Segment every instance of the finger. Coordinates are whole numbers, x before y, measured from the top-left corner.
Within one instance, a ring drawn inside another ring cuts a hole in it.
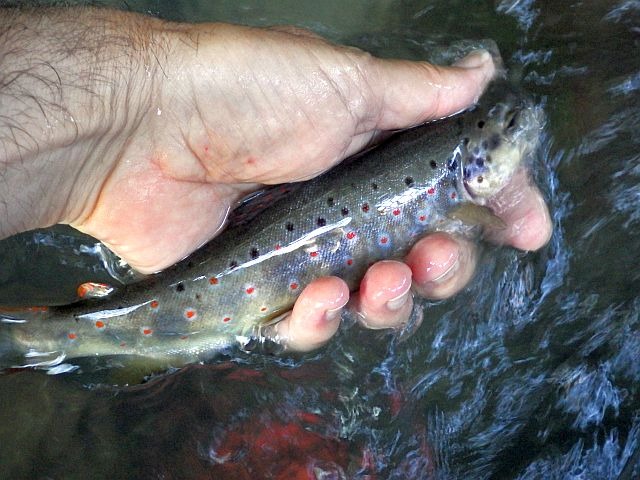
[[[468,240],[453,237],[444,233],[435,233],[420,240],[411,250],[405,260],[412,272],[415,290],[422,296],[432,299],[442,299],[450,297],[460,291],[469,282],[473,275],[477,261],[477,254],[475,246]]]
[[[336,277],[323,277],[313,282],[305,288],[298,298],[292,311],[284,319],[265,331],[265,336],[282,345],[288,350],[295,351],[308,351],[318,348],[328,341],[335,333],[339,327],[341,312],[349,299],[349,289],[344,281]]]
[[[532,184],[526,171],[523,169],[515,173],[505,188],[489,201],[488,205],[496,215],[503,219],[506,224],[506,228],[487,232],[486,237],[492,241],[501,244],[507,244],[522,250],[537,250],[548,242],[552,233],[552,224],[548,208],[538,188]]]
[[[382,129],[396,129],[418,124],[428,120],[442,118],[463,110],[476,102],[495,73],[495,66],[490,53],[485,50],[477,50],[450,67],[438,66],[423,62],[414,62],[398,60],[376,59],[379,81],[373,84],[374,92],[381,100],[379,118],[375,128]]]
[[[353,306],[361,320],[362,324],[368,328],[378,329],[396,327],[406,323],[411,313],[413,305],[413,300],[411,292],[411,282],[412,276],[410,268],[405,264],[397,261],[380,261],[369,268],[361,282],[359,291],[352,299]]]

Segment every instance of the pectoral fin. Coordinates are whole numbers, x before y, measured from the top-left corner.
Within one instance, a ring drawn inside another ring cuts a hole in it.
[[[497,216],[487,207],[478,205],[471,203],[463,203],[453,209],[448,216],[453,219],[459,220],[466,224],[482,226],[482,227],[496,229],[505,229],[507,226],[503,220]]]

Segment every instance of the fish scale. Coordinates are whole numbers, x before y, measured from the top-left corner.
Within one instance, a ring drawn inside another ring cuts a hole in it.
[[[180,364],[208,358],[224,347],[255,334],[259,326],[289,310],[300,293],[314,279],[332,274],[345,280],[351,290],[355,290],[370,264],[382,259],[401,258],[420,237],[435,231],[446,231],[470,238],[478,237],[477,221],[465,222],[459,206],[485,202],[473,194],[482,187],[482,175],[491,180],[491,162],[503,175],[509,162],[519,164],[535,143],[538,126],[535,115],[521,116],[517,131],[508,132],[514,123],[512,111],[529,113],[534,110],[511,100],[398,133],[382,144],[345,162],[317,178],[292,187],[286,196],[279,188],[255,196],[238,208],[233,225],[190,257],[162,273],[122,289],[106,299],[86,301],[73,306],[52,308],[20,317],[6,315],[0,327],[0,355],[4,366],[11,359],[21,365],[52,367],[70,358],[98,355],[139,355]],[[487,138],[494,140],[487,152]],[[271,205],[263,206],[270,196]]]

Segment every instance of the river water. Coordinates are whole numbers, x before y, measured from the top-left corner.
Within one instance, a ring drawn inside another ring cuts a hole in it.
[[[542,145],[531,169],[551,208],[555,230],[550,244],[536,254],[486,247],[473,283],[453,300],[425,305],[425,321],[415,334],[403,342],[389,333],[346,328],[325,349],[302,357],[278,358],[232,352],[214,364],[193,366],[154,377],[139,385],[112,386],[132,379],[131,369],[111,368],[57,376],[27,370],[0,376],[0,478],[90,478],[503,479],[630,479],[640,477],[640,238],[640,4],[637,0],[564,2],[523,0],[485,1],[223,1],[132,1],[118,6],[177,20],[238,22],[255,25],[294,24],[382,56],[423,59],[432,46],[464,39],[492,38],[498,43],[510,75],[543,106],[548,119]],[[11,296],[32,286],[32,270],[16,261],[24,254],[22,245],[3,243],[0,255],[5,261],[3,294],[11,277]],[[96,245],[82,238],[89,261],[80,266],[95,275],[121,273]],[[67,265],[47,265],[49,280],[69,276],[69,285],[77,284]],[[60,236],[48,244],[67,257],[77,244],[60,248]]]

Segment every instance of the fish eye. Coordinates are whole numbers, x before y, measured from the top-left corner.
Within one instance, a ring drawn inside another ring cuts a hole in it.
[[[516,126],[519,115],[519,111],[510,110],[506,115],[505,118],[506,121],[508,119],[505,129],[507,131],[511,130]]]

